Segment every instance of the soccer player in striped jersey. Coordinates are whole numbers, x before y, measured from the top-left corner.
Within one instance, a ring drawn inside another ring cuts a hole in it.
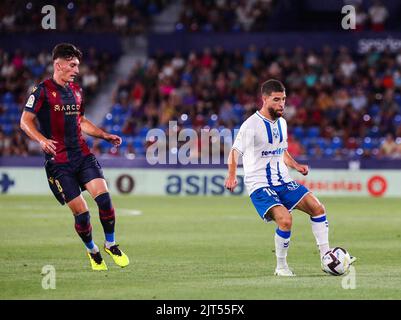
[[[292,223],[291,210],[298,209],[310,215],[311,226],[320,252],[321,258],[329,249],[329,230],[325,208],[315,196],[304,186],[299,184],[290,177],[288,167],[295,169],[303,175],[307,175],[309,170],[307,165],[300,164],[292,158],[287,149],[287,123],[283,116],[286,95],[284,85],[279,81],[272,79],[262,83],[261,90],[263,105],[261,109],[247,119],[241,126],[230,153],[228,161],[228,175],[224,186],[232,192],[237,185],[236,170],[239,156],[242,155],[244,172],[244,181],[252,202],[261,218],[267,222],[274,220],[277,225],[275,236],[275,250],[277,261],[277,266],[275,270],[275,275],[282,276],[296,276],[287,265],[287,253],[289,248]]]
[[[92,270],[107,270],[107,266],[101,255],[98,247],[92,239],[92,228],[88,206],[81,193],[85,188],[95,201],[98,207],[100,220],[105,234],[104,250],[111,256],[117,265],[124,267],[130,263],[126,254],[119,249],[115,241],[115,213],[101,167],[95,157],[90,151],[83,137],[82,132],[92,136],[106,140],[116,146],[121,145],[121,137],[103,131],[86,118],[84,114],[84,102],[81,88],[73,82],[79,71],[79,66],[82,56],[81,51],[71,44],[62,43],[55,46],[52,53],[54,70],[53,77],[45,80],[33,89],[27,101],[20,121],[21,129],[32,139],[38,142],[45,154],[46,161],[45,166],[50,188],[59,202],[63,205],[66,203],[74,215],[76,231],[86,247]],[[39,131],[36,124],[37,119],[40,126]]]

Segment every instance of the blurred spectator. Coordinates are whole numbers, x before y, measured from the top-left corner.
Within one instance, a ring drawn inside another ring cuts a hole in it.
[[[392,134],[387,134],[380,146],[380,155],[387,158],[397,158],[401,156],[400,151],[399,145],[395,142],[394,137]]]
[[[374,0],[373,4],[369,9],[369,13],[371,24],[372,30],[377,32],[384,31],[385,27],[385,23],[389,15],[387,8],[384,6],[380,0]]]
[[[365,31],[366,29],[366,25],[368,21],[369,18],[367,13],[365,12],[363,8],[360,4],[356,4],[355,7],[356,14],[355,19],[356,26],[356,31]]]

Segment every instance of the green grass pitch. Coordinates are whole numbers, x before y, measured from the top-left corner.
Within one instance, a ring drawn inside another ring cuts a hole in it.
[[[109,268],[108,272],[95,272],[91,270],[84,248],[73,227],[73,219],[67,207],[60,207],[52,196],[0,196],[1,221],[0,226],[0,299],[201,299],[254,299],[258,300],[277,299],[401,299],[401,266],[400,262],[401,234],[401,208],[399,199],[335,198],[321,198],[328,212],[331,246],[342,246],[358,257],[355,267],[355,289],[343,289],[342,284],[343,277],[326,276],[320,269],[319,258],[308,216],[295,210],[288,263],[298,276],[294,278],[278,278],[273,276],[275,261],[273,236],[276,225],[264,223],[259,217],[247,197],[112,197],[117,214],[117,240],[121,247],[130,257],[131,263],[129,267],[122,269],[114,265],[110,257],[103,254]],[[43,290],[41,270],[44,265],[53,265],[56,271],[56,290]],[[103,240],[103,234],[94,202],[88,198],[94,231],[94,240],[101,247]]]

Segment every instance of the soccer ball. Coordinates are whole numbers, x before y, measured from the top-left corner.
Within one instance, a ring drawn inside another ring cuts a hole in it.
[[[335,247],[337,248],[332,249],[325,254],[322,258],[322,267],[323,271],[329,274],[336,276],[347,274],[349,272],[350,262],[351,259],[349,253],[345,249],[340,247]]]

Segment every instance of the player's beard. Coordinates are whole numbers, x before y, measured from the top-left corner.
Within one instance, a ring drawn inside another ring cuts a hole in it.
[[[282,115],[282,111],[277,111],[273,109],[275,108],[268,108],[269,115],[270,115],[273,120],[275,120],[281,117]]]

